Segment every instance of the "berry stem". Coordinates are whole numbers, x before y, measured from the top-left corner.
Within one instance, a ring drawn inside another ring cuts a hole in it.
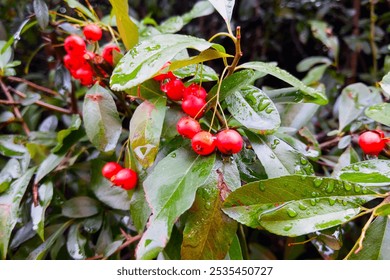
[[[230,76],[235,70],[236,66],[237,66],[239,61],[243,54],[242,55],[241,44],[241,27],[239,26],[237,26],[236,31],[236,36],[234,41],[235,47],[235,55],[233,61],[229,67],[229,70],[227,76]]]

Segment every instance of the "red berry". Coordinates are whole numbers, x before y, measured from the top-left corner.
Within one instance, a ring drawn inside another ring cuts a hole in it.
[[[82,56],[85,52],[86,50],[86,46],[85,41],[79,36],[75,35],[71,35],[67,37],[64,42],[64,47],[67,53],[71,55],[71,56],[78,57]]]
[[[108,179],[110,179],[114,176],[121,170],[123,169],[121,165],[115,162],[109,162],[105,164],[102,169],[102,175]]]
[[[195,84],[192,84],[186,88],[185,87],[184,93],[184,97],[188,97],[186,96],[191,95],[204,99],[206,99],[207,95],[207,93],[205,89],[199,85],[194,83]]]
[[[118,52],[120,52],[120,48],[116,45],[112,44],[109,44],[105,46],[102,51],[102,55],[103,59],[109,63],[109,64],[113,65],[113,52],[114,50]]]
[[[382,131],[374,130],[372,131],[367,131],[363,133],[359,136],[358,142],[361,148],[365,154],[373,155],[377,155],[384,149],[386,142],[385,138],[383,140],[384,134]]]
[[[192,118],[187,116],[188,117],[182,117],[178,122],[176,127],[179,134],[186,138],[192,139],[194,135],[201,131],[201,129],[200,125],[198,121]]]
[[[121,170],[112,178],[112,182],[117,186],[119,186],[126,190],[129,190],[135,188],[137,184],[138,178],[137,174],[134,170],[127,168],[125,168]]]
[[[206,102],[204,99],[191,95],[190,95],[185,98],[184,99],[182,103],[182,109],[185,113],[194,118],[201,118],[203,115],[205,108]]]
[[[87,24],[83,29],[83,33],[85,37],[87,40],[96,41],[100,40],[102,37],[102,29],[98,26],[95,24]]]
[[[208,155],[212,153],[215,149],[216,146],[215,141],[215,137],[209,132],[205,131],[201,131],[196,134],[193,137],[191,141],[192,148],[197,154],[202,155]]]
[[[183,98],[183,94],[185,87],[183,82],[179,79],[175,78],[175,79],[170,80],[166,83],[165,84],[161,84],[161,90],[166,93],[166,94],[169,99],[177,101],[182,99]]]
[[[94,81],[92,68],[89,65],[78,69],[75,73],[75,77],[77,77],[80,81],[81,84],[85,86],[89,86],[93,84]]]
[[[63,57],[64,64],[65,66],[69,71],[76,70],[82,67],[87,62],[81,57],[75,57],[71,55],[67,54]]]
[[[176,78],[172,72],[170,70],[169,72],[161,74],[156,75],[156,76],[152,78],[157,81],[162,81],[166,79],[172,79]],[[166,68],[170,66],[171,62],[169,62],[169,61],[165,63],[161,69],[160,72],[162,71]]]
[[[237,131],[230,129],[225,129],[227,130],[220,131],[216,136],[216,146],[219,151],[225,154],[234,154],[240,152],[243,146],[243,141],[242,137]]]

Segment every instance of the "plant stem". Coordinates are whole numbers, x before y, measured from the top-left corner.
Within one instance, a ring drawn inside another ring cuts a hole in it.
[[[51,95],[58,96],[59,94],[59,93],[50,89],[36,84],[32,82],[22,78],[12,76],[8,76],[7,79],[11,81],[19,82],[20,83],[24,83],[31,87],[43,92],[47,93]]]
[[[243,54],[242,55],[241,44],[241,30],[240,26],[237,26],[236,31],[236,37],[234,42],[235,44],[235,56],[231,65],[229,66],[227,76],[230,76],[234,72],[237,65],[239,61]]]
[[[38,100],[38,101],[33,102],[37,105],[50,110],[65,114],[72,114],[73,112],[67,109],[66,109],[53,105]],[[22,98],[27,98],[27,96],[23,93],[17,90],[12,88],[7,88]]]
[[[14,105],[13,108],[14,113],[17,118],[20,119],[23,129],[26,135],[29,136],[30,132],[30,130],[25,122],[21,113],[19,109]],[[2,79],[0,79],[0,85],[9,102],[14,103],[15,103],[15,101],[13,97],[10,93],[8,88],[7,87],[4,83]]]
[[[244,260],[248,260],[249,258],[249,254],[247,244],[245,237],[245,232],[244,234],[243,226],[240,224],[238,228],[237,234],[239,241],[242,253],[243,258]]]
[[[377,67],[378,69],[377,62],[377,47],[375,43],[375,24],[376,20],[375,9],[376,0],[370,0],[370,31],[369,36],[371,49],[372,53],[373,73],[375,80],[377,79]]]

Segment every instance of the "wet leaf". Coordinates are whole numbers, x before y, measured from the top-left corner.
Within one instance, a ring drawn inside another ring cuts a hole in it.
[[[80,128],[82,122],[79,115],[72,115],[72,118],[70,126],[66,129],[60,130],[57,134],[57,144],[52,150],[53,153],[61,153],[62,150],[68,150],[73,143],[76,142],[75,137],[77,140],[79,134],[74,133]]]
[[[338,59],[339,47],[339,43],[338,38],[331,33],[332,31],[331,27],[325,22],[316,20],[311,20],[313,21],[309,21],[314,37],[321,41],[329,50],[329,54],[337,60]]]
[[[34,0],[33,3],[34,12],[37,19],[38,23],[41,28],[41,29],[45,29],[48,25],[49,21],[49,13],[48,8],[44,0]]]
[[[74,224],[70,226],[67,237],[67,242],[66,244],[67,250],[69,254],[72,258],[76,260],[85,259],[86,257],[85,246],[87,242],[87,239],[80,232],[80,228],[81,224],[79,222],[78,224]]]
[[[138,28],[134,22],[130,19],[129,12],[128,1],[124,0],[109,0],[113,8],[113,13],[115,16],[118,29],[121,39],[127,50],[131,49],[133,47],[137,44],[139,39],[138,36]]]
[[[282,125],[287,127],[291,127],[298,130],[300,129],[309,123],[317,112],[320,107],[319,105],[310,103],[305,103],[301,104],[290,104],[286,105],[282,115]]]
[[[363,241],[363,248],[357,254],[353,253],[348,259],[353,260],[390,260],[390,218],[387,216],[379,216],[372,222],[367,231],[365,237]],[[357,249],[356,245],[353,250]]]
[[[69,7],[79,11],[83,14],[91,19],[96,22],[100,20],[88,9],[88,8],[83,5],[78,1],[74,0],[65,0],[65,1],[69,6]]]
[[[191,207],[195,198],[196,190],[205,182],[211,171],[215,160],[215,155],[211,155],[206,157],[199,156],[187,148],[181,148],[171,153],[157,164],[144,182],[145,195],[149,204],[152,209],[152,215],[148,223],[148,227],[141,239],[138,246],[136,254],[137,259],[151,259],[156,257],[166,245],[170,237],[173,225],[178,218],[187,210]]]
[[[146,100],[140,105],[137,108],[134,112],[130,122],[129,135],[130,146],[135,157],[140,164],[145,168],[152,166],[158,152],[166,109],[166,99],[161,97],[153,100],[153,103]]]
[[[230,194],[224,204],[223,211],[232,218],[248,226],[256,228],[264,228],[269,231],[278,235],[297,236],[333,227],[344,223],[350,220],[360,212],[360,206],[375,197],[375,192],[362,186],[330,178],[325,178],[310,176],[306,176],[290,175],[261,181],[253,182],[243,186]]]
[[[167,61],[171,61],[178,53],[188,48],[197,50],[201,52],[213,46],[214,45],[202,39],[184,35],[174,34],[164,34],[160,35],[157,35],[142,41],[133,48],[119,61],[114,70],[110,80],[110,85],[113,90],[126,90],[134,87],[153,77],[164,65]]]
[[[210,1],[198,1],[189,12],[182,15],[183,20],[185,24],[189,23],[192,19],[209,15],[213,13],[214,12],[214,8],[212,6],[209,2]]]
[[[278,67],[271,63],[257,62],[248,62],[241,65],[240,64],[240,68],[247,68],[259,71],[260,72],[271,75],[291,85],[300,90],[304,97],[304,102],[315,103],[321,105],[327,104],[328,100],[322,91],[312,88],[307,86],[299,80],[286,71]]]
[[[390,214],[390,204],[388,203],[386,204],[384,204],[375,209],[374,214],[378,216],[389,216]]]
[[[19,215],[19,206],[22,199],[31,179],[34,172],[34,168],[31,168],[24,173],[20,178],[13,182],[6,192],[0,195],[0,226],[1,230],[0,235],[0,253],[1,259],[5,259],[7,255],[8,246],[11,233],[15,226],[17,222]]]
[[[365,113],[366,116],[374,120],[387,126],[390,126],[390,104],[388,103],[380,103],[366,108]]]
[[[352,164],[342,168],[336,176],[343,180],[356,183],[360,183],[364,184],[375,185],[390,184],[390,162],[386,160],[369,160]]]
[[[227,108],[234,118],[247,128],[257,133],[266,134],[274,132],[280,125],[280,117],[278,111],[272,101],[266,96],[264,92],[257,88],[252,86],[248,86],[226,97]]]
[[[359,157],[355,150],[350,146],[339,156],[337,163],[333,169],[332,177],[337,177],[340,172],[343,168],[352,164],[360,161]]]
[[[305,72],[311,69],[314,65],[319,64],[331,65],[332,63],[332,62],[329,58],[321,56],[312,56],[314,57],[309,57],[304,59],[298,63],[297,68],[296,66],[297,71],[301,72]]]
[[[209,0],[209,1],[214,7],[222,17],[226,23],[228,27],[229,29],[230,27],[230,22],[232,17],[233,9],[235,4],[235,0]]]
[[[28,254],[27,260],[41,260],[45,258],[49,250],[51,250],[57,239],[62,237],[65,231],[73,222],[73,220],[71,220],[59,226],[57,230],[47,238],[45,242],[44,242],[35,249]]]
[[[341,131],[349,124],[361,115],[366,107],[378,103],[382,100],[378,93],[369,89],[365,84],[359,83],[355,83],[357,84],[352,84],[344,88],[340,96],[339,107],[339,131]]]
[[[263,166],[268,177],[269,178],[273,178],[291,174],[313,175],[314,171],[312,166],[306,158],[301,153],[279,138],[275,136],[261,136],[248,132],[247,135],[252,147]]]
[[[36,231],[42,240],[44,240],[44,238],[45,213],[47,208],[50,204],[53,196],[53,183],[50,181],[48,182],[40,185],[38,189],[38,204],[36,207],[33,203],[31,206],[31,217],[33,225],[32,229]]]
[[[243,260],[243,258],[241,246],[238,238],[236,234],[235,237],[234,237],[230,248],[229,251],[228,255],[230,260]]]
[[[309,235],[310,238],[315,238],[311,242],[316,248],[322,257],[326,260],[333,260],[337,259],[339,251],[342,247],[343,243],[342,238],[343,237],[341,227],[330,228],[322,231],[319,231]]]
[[[233,220],[223,213],[221,209],[223,200],[227,194],[228,189],[224,177],[225,177],[221,167],[217,167],[221,164],[216,164],[206,184],[198,189],[194,203],[187,213],[187,217],[183,235],[183,242],[181,248],[181,255],[182,259],[203,260],[224,259],[236,234],[237,226],[237,222]]]
[[[20,144],[21,137],[20,137],[16,135],[1,135],[0,138],[0,154],[4,156],[10,157],[17,156],[21,156],[27,151],[24,145]]]
[[[34,184],[38,184],[41,180],[55,169],[63,160],[65,158],[65,154],[51,154],[46,157],[46,158],[39,166],[34,180]]]
[[[379,83],[381,87],[387,96],[390,96],[390,72],[386,74],[383,78],[380,83]]]
[[[99,203],[95,200],[89,197],[85,196],[80,196],[69,199],[62,204],[62,213],[65,217],[76,218],[82,218],[89,217],[95,215],[99,212]]]
[[[114,150],[119,139],[122,129],[122,127],[118,112],[113,98],[108,90],[96,84],[91,88],[89,89],[85,96],[83,108],[84,123],[87,136],[94,146],[101,151],[106,152]]]

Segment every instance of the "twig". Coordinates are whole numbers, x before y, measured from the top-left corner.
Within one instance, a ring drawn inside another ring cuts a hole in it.
[[[370,0],[370,31],[369,35],[371,51],[372,51],[373,74],[375,79],[377,78],[377,48],[375,44],[375,24],[376,20],[375,9],[376,0]]]
[[[68,114],[72,114],[72,111],[53,105],[38,100],[38,101],[33,102],[37,105],[43,107],[47,109],[61,113]],[[27,98],[27,96],[23,93],[13,88],[9,87],[8,89],[10,90],[22,98]]]
[[[20,105],[21,103],[17,101],[12,101],[14,102],[7,100],[1,100],[0,98],[0,104],[5,105]]]
[[[319,144],[319,145],[321,149],[322,151],[322,149],[336,145],[340,140],[340,138],[338,137],[335,138],[330,140]]]
[[[24,83],[31,87],[43,92],[47,93],[51,95],[58,96],[59,94],[59,93],[50,89],[36,84],[32,82],[22,78],[12,76],[8,76],[7,79],[13,81],[21,83]]]
[[[30,132],[30,130],[25,122],[19,109],[14,105],[13,110],[16,117],[16,118],[20,119],[23,129],[26,135],[29,136]],[[4,83],[2,79],[0,79],[0,85],[9,102],[14,103],[15,103],[15,101],[13,97],[10,93],[7,87]]]
[[[227,76],[230,76],[234,71],[239,61],[243,54],[242,55],[241,46],[241,30],[240,26],[237,26],[236,31],[235,50],[235,56],[230,66],[229,65]]]

